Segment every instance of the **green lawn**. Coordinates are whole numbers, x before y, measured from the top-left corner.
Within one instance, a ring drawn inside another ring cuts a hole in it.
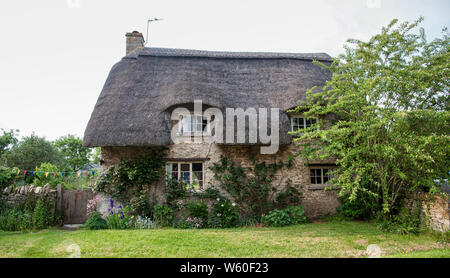
[[[201,230],[158,229],[152,230],[112,230],[92,231],[80,230],[76,231],[46,230],[32,233],[14,232],[0,232],[0,257],[65,257],[69,255],[67,248],[72,244],[78,244],[81,249],[81,257],[364,257],[366,248],[370,244],[376,244],[381,247],[383,256],[394,257],[450,257],[450,242],[433,234],[411,235],[402,235],[382,233],[375,228],[374,224],[365,222],[328,222],[326,223],[314,223],[281,228],[242,228],[218,230],[209,229]]]

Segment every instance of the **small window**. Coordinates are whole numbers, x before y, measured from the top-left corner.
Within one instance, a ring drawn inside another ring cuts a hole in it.
[[[291,131],[294,132],[299,130],[308,128],[317,123],[317,120],[313,118],[307,118],[299,116],[292,116],[291,119]]]
[[[317,185],[320,184],[330,184],[330,180],[332,179],[332,174],[331,176],[332,170],[331,168],[311,168],[310,171],[310,180],[311,184]]]
[[[193,133],[200,134],[209,134],[209,123],[208,119],[203,117],[200,115],[193,115],[189,114],[187,115],[180,115],[179,133],[185,135],[192,135]]]
[[[191,189],[198,190],[203,188],[204,177],[203,172],[203,163],[199,162],[173,162],[167,163],[166,172],[169,179],[175,179],[180,180],[184,182],[189,185]]]

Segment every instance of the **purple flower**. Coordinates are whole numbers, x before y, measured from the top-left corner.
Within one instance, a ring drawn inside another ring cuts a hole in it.
[[[114,206],[114,202],[112,198],[110,198],[110,207],[113,208]]]

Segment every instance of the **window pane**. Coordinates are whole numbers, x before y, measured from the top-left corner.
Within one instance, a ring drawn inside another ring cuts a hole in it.
[[[181,174],[182,176],[182,180],[187,183],[190,184],[190,172],[182,172]]]
[[[181,171],[190,171],[190,164],[181,164]]]
[[[193,163],[192,166],[193,171],[202,171],[203,167],[202,163]]]
[[[305,129],[305,119],[303,118],[299,118],[299,127],[297,128],[301,129]]]

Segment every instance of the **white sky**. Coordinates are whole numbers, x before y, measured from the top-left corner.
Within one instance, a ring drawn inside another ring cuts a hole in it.
[[[33,133],[51,140],[70,133],[82,137],[87,123],[111,67],[125,55],[125,32],[136,30],[146,33],[146,19],[154,16],[165,20],[151,24],[149,46],[213,50],[236,51],[315,52],[325,52],[333,56],[342,52],[342,46],[347,38],[367,39],[395,18],[412,21],[423,15],[425,19],[423,26],[430,40],[441,34],[442,27],[450,25],[450,0],[421,1],[417,0],[350,0],[293,1],[231,0],[222,1],[204,0],[175,1],[140,0],[49,0],[41,1],[1,0],[0,6],[0,128],[18,128],[22,136]]]

